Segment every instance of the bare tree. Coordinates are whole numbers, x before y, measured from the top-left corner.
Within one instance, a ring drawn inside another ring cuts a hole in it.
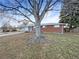
[[[5,11],[13,11],[14,9],[17,13],[21,13],[19,14],[25,17],[30,21],[35,24],[35,31],[36,37],[35,35],[36,39],[40,40],[41,38],[41,21],[42,21],[44,17],[47,12],[53,10],[54,6],[58,3],[56,2],[61,2],[58,0],[2,0],[6,2],[4,3],[3,4],[1,0],[0,2],[0,6],[3,7],[4,12]],[[35,21],[35,22],[29,17],[31,16],[34,17]],[[7,1],[8,4],[6,4]],[[30,16],[28,16],[29,14]]]

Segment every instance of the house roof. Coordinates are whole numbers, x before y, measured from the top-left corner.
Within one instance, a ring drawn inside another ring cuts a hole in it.
[[[64,26],[68,23],[44,23],[40,25],[42,26],[46,25],[44,26],[49,25],[64,25]],[[34,24],[32,23],[30,23],[26,26],[34,26]]]
[[[45,24],[41,24],[44,25],[66,25],[66,23],[43,23]]]
[[[26,25],[29,26],[33,26],[35,25],[31,22],[30,22]]]
[[[42,23],[41,26],[43,26],[46,25],[44,26],[49,25],[64,25],[64,26],[68,23]],[[20,26],[24,27],[27,26],[33,26],[35,25],[31,22],[30,22],[26,25],[21,24]]]

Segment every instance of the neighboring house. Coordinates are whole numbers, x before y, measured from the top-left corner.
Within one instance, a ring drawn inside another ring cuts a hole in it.
[[[43,32],[51,32],[58,33],[62,33],[63,35],[64,29],[65,24],[63,23],[45,23],[47,24],[42,24],[41,27],[42,27],[41,30]]]
[[[33,30],[34,24],[30,23],[26,24],[21,24],[18,28],[17,27],[18,31],[28,32],[32,32]]]
[[[16,28],[12,27],[9,23],[5,23],[1,28],[2,32],[9,32],[16,31]]]

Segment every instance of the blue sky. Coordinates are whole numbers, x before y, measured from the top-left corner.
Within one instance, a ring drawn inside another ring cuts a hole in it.
[[[42,19],[42,23],[58,23],[60,19],[59,19],[61,8],[61,3],[58,3],[55,7],[53,11],[51,11],[47,12],[43,20]],[[8,20],[5,16],[4,18],[0,17],[0,26],[4,23],[9,20],[9,18]],[[10,20],[10,24],[14,26],[16,26],[20,24],[16,21],[12,20],[11,22]],[[14,18],[18,19],[16,20],[21,20],[26,19],[24,17],[20,16],[14,16]],[[3,0],[5,1],[7,0]],[[2,0],[0,0],[0,1],[1,1]],[[31,18],[32,18],[32,17],[31,16]]]
[[[49,11],[44,18],[42,22],[45,23],[58,23],[60,19],[61,18],[59,18],[61,10],[61,4],[60,3],[56,5],[53,11]]]

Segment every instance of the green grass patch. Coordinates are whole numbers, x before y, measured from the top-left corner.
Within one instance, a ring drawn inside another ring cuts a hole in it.
[[[51,45],[45,45],[39,44],[41,45],[38,44],[30,46],[28,46],[26,42],[28,38],[28,35],[27,34],[23,34],[15,36],[7,37],[1,37],[0,40],[0,59],[79,59],[79,34],[68,34],[68,33],[61,35],[63,34],[57,34],[49,33],[45,33],[45,35],[50,41],[51,39]]]

